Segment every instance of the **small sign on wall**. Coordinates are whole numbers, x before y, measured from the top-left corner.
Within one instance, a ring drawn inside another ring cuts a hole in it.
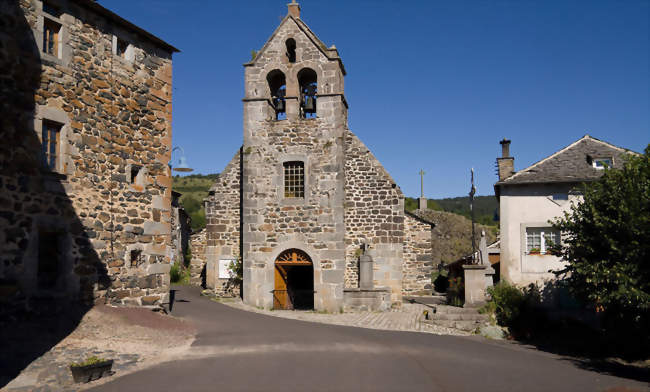
[[[230,269],[230,264],[235,261],[232,259],[220,259],[219,261],[219,265],[218,278],[221,279],[228,279],[232,277],[232,273]]]

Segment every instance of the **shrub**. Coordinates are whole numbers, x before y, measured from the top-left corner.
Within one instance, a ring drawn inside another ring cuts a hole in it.
[[[522,310],[522,306],[526,300],[525,295],[522,290],[503,281],[492,287],[488,288],[488,292],[491,297],[490,303],[492,304],[492,308],[494,309],[497,321],[500,325],[510,327],[514,325],[520,316]]]
[[[171,283],[176,283],[180,281],[180,268],[178,263],[173,263],[170,269],[170,279]]]
[[[172,264],[170,271],[170,279],[171,283],[182,284],[189,284],[191,272],[189,268],[182,268],[179,262]]]

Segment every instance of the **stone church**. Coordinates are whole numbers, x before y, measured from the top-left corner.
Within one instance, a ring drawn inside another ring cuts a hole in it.
[[[402,296],[431,291],[431,223],[404,211],[404,193],[360,139],[348,129],[348,105],[344,92],[345,68],[335,46],[327,47],[300,18],[300,6],[294,2],[288,5],[288,13],[267,42],[249,63],[244,64],[245,78],[243,145],[219,176],[205,201],[207,224],[205,245],[206,277],[208,287],[219,289],[228,278],[227,265],[240,257],[243,264],[243,298],[246,303],[263,308],[308,309],[336,312],[349,307],[362,306],[372,309],[385,309],[402,301]],[[370,286],[359,285],[359,260],[371,261]]]

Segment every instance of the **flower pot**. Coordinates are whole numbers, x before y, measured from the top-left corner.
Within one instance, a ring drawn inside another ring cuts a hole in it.
[[[94,364],[82,366],[70,366],[74,381],[77,383],[85,383],[96,380],[104,376],[110,376],[113,363],[113,360],[108,360],[100,362]]]

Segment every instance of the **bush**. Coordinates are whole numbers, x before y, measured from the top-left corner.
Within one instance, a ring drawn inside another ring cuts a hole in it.
[[[170,279],[171,283],[176,283],[180,281],[180,268],[178,263],[173,263],[170,269]]]
[[[514,336],[523,336],[530,337],[543,315],[539,308],[541,300],[538,287],[534,285],[521,289],[503,281],[492,287],[488,288],[488,292],[491,298],[484,310],[493,310],[499,325],[507,327]]]
[[[171,283],[182,284],[189,284],[191,272],[189,268],[182,268],[179,262],[172,264],[170,271],[170,279]]]

